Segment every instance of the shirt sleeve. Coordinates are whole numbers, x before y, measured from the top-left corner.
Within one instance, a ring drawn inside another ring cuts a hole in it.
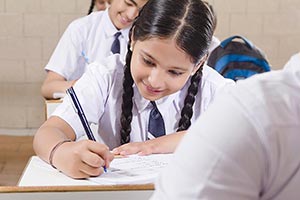
[[[184,138],[176,150],[174,158],[157,180],[155,187],[156,190],[151,200],[176,199],[180,199],[239,200],[250,200],[258,199],[262,182],[261,178],[265,168],[263,148],[255,129],[235,99],[228,95],[222,95],[221,98],[217,98],[208,111],[203,114],[191,128]]]
[[[73,86],[79,101],[85,114],[89,124],[97,124],[100,117],[104,111],[105,105],[105,101],[107,98],[110,85],[111,81],[111,75],[109,74],[104,66],[95,63],[91,64],[86,72],[76,83],[74,86]],[[68,94],[64,99],[63,103],[54,111],[53,115],[57,116],[61,118],[65,121],[71,126],[75,133],[77,138],[79,138],[85,134],[82,124],[79,118],[77,113],[75,112],[69,97]],[[102,71],[98,69],[101,67]]]
[[[76,20],[70,24],[62,36],[57,45],[48,63],[45,68],[46,69],[57,73],[61,75],[67,79],[65,80],[73,80],[77,79],[81,76],[84,71],[85,64],[84,59],[81,53],[83,50],[82,44],[83,36],[78,25]]]

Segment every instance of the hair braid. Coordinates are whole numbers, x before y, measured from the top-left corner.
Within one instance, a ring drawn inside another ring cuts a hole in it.
[[[191,83],[188,89],[188,93],[187,94],[184,101],[184,106],[181,112],[181,118],[179,122],[177,132],[180,131],[186,130],[190,127],[191,123],[191,121],[190,120],[193,114],[193,106],[195,101],[195,97],[197,94],[199,89],[198,89],[202,76],[202,71],[204,63],[203,61],[203,63],[199,68],[196,73],[192,76],[191,81]]]
[[[131,124],[132,118],[132,109],[133,105],[132,98],[134,94],[133,87],[132,87],[134,82],[131,75],[130,64],[131,62],[132,52],[130,49],[130,41],[128,47],[128,52],[126,56],[126,63],[124,67],[123,89],[122,100],[122,105],[121,124],[121,128],[120,132],[121,136],[121,144],[129,143],[130,141]]]
[[[89,8],[88,13],[87,15],[91,14],[93,11],[95,3],[95,0],[91,0],[91,3]]]

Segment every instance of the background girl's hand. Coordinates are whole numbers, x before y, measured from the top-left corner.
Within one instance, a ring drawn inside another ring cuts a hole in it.
[[[118,147],[112,150],[112,154],[113,153],[117,155],[118,154],[124,156],[130,155],[133,154],[143,155],[147,155],[155,153],[155,149],[153,144],[151,143],[154,141],[148,140],[148,141],[142,142],[134,142],[125,144]]]
[[[56,151],[53,157],[53,164],[60,170],[67,175],[73,178],[87,178],[91,176],[98,176],[104,172],[103,166],[108,167],[114,156],[109,150],[107,146],[90,140],[83,140],[76,142],[68,142],[61,145]]]

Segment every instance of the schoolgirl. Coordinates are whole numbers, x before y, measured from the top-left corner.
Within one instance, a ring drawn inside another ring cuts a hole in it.
[[[182,137],[190,126],[207,108],[219,90],[231,83],[205,64],[213,32],[213,17],[207,5],[200,0],[150,0],[141,11],[140,15],[134,23],[130,33],[130,38],[125,65],[118,54],[112,56],[100,63],[92,63],[86,72],[75,84],[74,88],[89,122],[98,124],[98,137],[102,142],[96,142],[85,140],[75,141],[85,133],[78,117],[73,108],[69,98],[65,97],[64,101],[53,114],[41,127],[34,136],[34,148],[37,155],[71,177],[80,178],[99,175],[103,172],[100,166],[108,166],[113,157],[109,150],[113,150],[113,153],[125,155],[137,153],[144,154],[173,152]]]

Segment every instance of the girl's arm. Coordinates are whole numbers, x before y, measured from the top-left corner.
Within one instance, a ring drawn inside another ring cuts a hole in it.
[[[184,135],[185,135],[186,131],[182,131],[171,134],[170,134],[150,140],[148,140],[144,142],[136,142],[128,143],[116,148],[111,151],[115,154],[126,155],[134,154],[145,155],[161,153],[173,153]]]
[[[53,94],[57,92],[61,93],[65,93],[65,91],[73,85],[76,81],[77,80],[67,81],[66,81],[64,77],[57,73],[52,71],[48,71],[47,74],[46,79],[45,79],[41,88],[41,92],[43,97],[47,99],[54,99],[54,98]]]
[[[67,175],[74,178],[86,178],[92,176],[97,176],[103,173],[103,166],[108,167],[113,158],[113,154],[111,153],[106,145],[95,142],[96,141],[85,140],[74,142],[75,138],[75,134],[72,128],[65,121],[58,117],[51,117],[40,127],[34,137],[33,146],[36,153],[40,158],[49,163],[51,159],[50,154],[52,155],[52,164],[53,166]],[[72,142],[68,142],[60,143],[63,141],[68,140],[69,138]],[[58,146],[56,145],[62,143]]]

